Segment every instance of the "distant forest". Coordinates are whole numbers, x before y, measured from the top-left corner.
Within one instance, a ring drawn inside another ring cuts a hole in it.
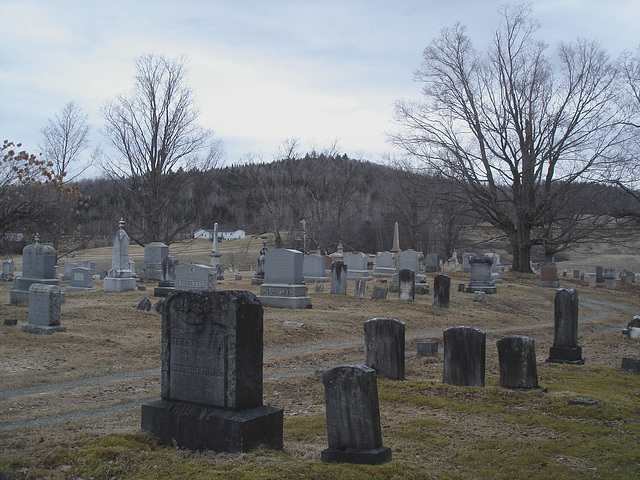
[[[244,229],[249,236],[259,236],[270,232],[275,235],[277,246],[331,254],[341,241],[346,251],[354,250],[372,253],[388,250],[392,247],[394,223],[398,221],[401,250],[411,248],[427,253],[437,253],[445,260],[455,250],[482,248],[477,239],[469,238],[470,227],[487,225],[486,219],[476,217],[469,205],[465,205],[465,195],[450,182],[436,176],[350,158],[346,155],[328,156],[311,152],[300,158],[272,162],[237,165],[200,172],[178,170],[172,174],[180,185],[188,185],[179,191],[170,188],[165,192],[172,200],[165,214],[167,225],[180,224],[186,225],[170,242],[188,239],[198,228],[212,228],[216,221],[221,229]],[[109,245],[117,227],[119,218],[124,218],[129,233],[135,241],[137,228],[128,220],[136,215],[127,199],[117,193],[109,179],[99,178],[80,181],[80,193],[91,192],[91,200],[78,216],[78,231],[89,246]],[[637,205],[621,192],[612,188],[606,202],[600,201],[593,205],[594,215],[607,214],[625,217],[637,212]],[[588,197],[590,188],[603,189],[598,185],[582,185],[580,198]],[[507,248],[508,241],[497,238],[498,244]],[[631,213],[629,205],[635,206],[636,210]]]

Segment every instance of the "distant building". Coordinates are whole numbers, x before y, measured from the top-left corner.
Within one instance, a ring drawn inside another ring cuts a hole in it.
[[[246,235],[245,231],[241,229],[236,230],[232,230],[218,229],[218,242],[227,241],[238,239],[244,239]],[[196,238],[201,238],[209,240],[213,240],[213,235],[214,229],[199,229],[194,232],[193,237]]]

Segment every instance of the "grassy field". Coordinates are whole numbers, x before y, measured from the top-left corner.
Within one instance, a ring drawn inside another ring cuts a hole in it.
[[[536,275],[502,273],[504,283],[484,303],[474,302],[472,295],[457,292],[456,284],[468,282],[468,274],[452,273],[452,296],[449,310],[433,308],[431,295],[418,296],[414,303],[400,302],[391,293],[386,300],[375,300],[353,296],[354,285],[350,281],[346,297],[308,289],[313,308],[301,310],[264,309],[264,404],[284,409],[284,451],[259,450],[242,454],[190,451],[161,444],[140,429],[140,405],[160,395],[160,314],[136,310],[137,303],[152,290],[105,294],[100,280],[94,280],[94,292],[68,292],[61,319],[68,332],[45,336],[25,334],[17,327],[0,326],[0,469],[19,479],[210,479],[341,478],[490,479],[568,479],[585,478],[634,479],[640,477],[640,377],[620,370],[622,357],[640,357],[640,342],[620,334],[633,314],[640,314],[640,285],[588,288],[587,282],[562,277],[561,286],[578,289],[580,300],[579,342],[587,363],[583,366],[545,364],[553,338],[553,289],[539,287]],[[407,342],[406,381],[397,382],[378,377],[383,444],[392,449],[393,461],[378,467],[320,462],[320,452],[327,447],[323,385],[316,372],[341,364],[363,362],[363,322],[373,317],[391,317],[405,321]],[[487,380],[484,388],[450,386],[442,383],[443,353],[430,357],[416,357],[416,341],[425,338],[438,338],[442,350],[442,330],[455,325],[475,326],[487,332]],[[496,340],[511,334],[524,334],[535,338],[540,383],[548,392],[521,392],[500,388]],[[250,282],[249,266],[256,257],[262,242],[221,244],[222,263],[239,265],[242,281],[229,274],[218,288],[258,291]],[[181,263],[208,263],[209,242],[171,246]],[[27,308],[9,305],[9,284],[0,284],[0,322],[7,317],[26,323]],[[95,260],[97,270],[110,267],[110,248],[86,252],[68,261]],[[568,405],[571,398],[595,399],[596,406]],[[143,249],[131,246],[133,258],[141,262]],[[302,327],[283,326],[285,320],[301,321]]]

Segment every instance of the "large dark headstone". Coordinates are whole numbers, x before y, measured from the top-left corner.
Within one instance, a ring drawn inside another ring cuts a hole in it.
[[[163,311],[162,354],[162,400],[142,405],[142,428],[152,432],[165,443],[170,444],[175,440],[178,445],[193,449],[207,449],[229,452],[247,451],[260,445],[278,449],[283,447],[282,426],[283,419],[282,410],[262,405],[263,311],[261,304],[252,293],[243,291],[197,292],[176,291],[167,295]]]
[[[569,289],[561,288],[556,291],[554,305],[554,343],[550,350],[549,357],[545,362],[554,363],[560,363],[581,365],[585,363],[585,359],[582,356],[582,347],[577,344],[578,338],[578,293],[576,289]]]
[[[347,289],[347,266],[344,262],[340,261],[336,261],[331,265],[330,288],[330,294],[339,294],[346,295]]]
[[[415,274],[414,270],[410,269],[403,269],[398,272],[399,294],[398,299],[404,301],[408,301],[413,302],[415,299]]]
[[[434,293],[433,306],[443,308],[448,308],[450,299],[450,292],[451,278],[446,275],[436,275],[434,278]]]
[[[365,364],[390,379],[397,380],[404,380],[405,376],[405,323],[396,319],[388,318],[374,318],[364,322],[365,346]]]
[[[444,364],[443,383],[461,386],[485,386],[486,333],[478,328],[463,326],[449,327],[443,332],[444,350]]]
[[[527,390],[534,389],[538,389],[538,382],[537,367],[535,349],[535,342],[533,338],[520,335],[515,335],[502,338],[496,344],[498,352],[500,375],[500,386],[512,389],[522,389]]]
[[[341,366],[330,369],[323,374],[325,394],[328,444],[329,448],[321,451],[321,459],[326,462],[339,462],[377,465],[391,460],[391,449],[382,445],[382,440],[379,411],[376,374],[375,370],[363,365],[355,366]]]
[[[371,298],[374,299],[386,299],[387,294],[388,290],[386,287],[378,286],[377,285],[373,287]]]

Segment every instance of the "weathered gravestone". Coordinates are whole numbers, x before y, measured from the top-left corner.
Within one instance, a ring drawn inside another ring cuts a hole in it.
[[[432,356],[437,355],[438,349],[438,341],[434,339],[424,339],[426,340],[421,340],[417,342],[417,354],[419,357],[428,356]]]
[[[171,255],[167,255],[162,261],[161,265],[162,271],[162,278],[157,287],[154,287],[154,297],[166,297],[170,292],[175,290],[176,269],[179,265],[179,260]]]
[[[438,253],[427,253],[425,257],[425,272],[438,272],[441,270],[439,262],[440,262]]]
[[[365,364],[390,379],[395,380],[404,380],[405,376],[405,323],[396,319],[388,318],[374,318],[364,322],[365,346],[364,350],[365,358]]]
[[[146,311],[150,311],[151,309],[151,302],[149,297],[146,297],[141,300],[137,306],[138,311],[139,310]]]
[[[557,267],[554,265],[540,265],[540,277],[539,286],[555,288],[558,288],[559,284],[557,272]]]
[[[162,383],[161,400],[142,405],[142,428],[158,436],[163,443],[173,444],[195,450],[207,449],[228,452],[245,452],[261,445],[276,449],[283,448],[283,412],[279,409],[263,405],[263,308],[254,294],[245,291],[189,292],[176,291],[169,294],[164,301],[162,328]]]
[[[38,235],[36,236],[34,244],[27,245],[23,250],[23,268],[21,277],[14,278],[12,284],[10,292],[10,303],[17,305],[27,305],[29,301],[30,286],[34,284],[51,285],[59,286],[59,281],[56,275],[56,251],[52,246],[40,244]],[[64,294],[61,293],[59,301],[64,302]]]
[[[267,245],[267,240],[263,238],[263,245],[260,251],[260,254],[257,261],[257,265],[256,272],[253,277],[251,283],[253,285],[260,285],[264,283],[265,273],[264,267],[265,257],[268,250]]]
[[[354,296],[359,297],[364,297],[364,296],[366,289],[366,279],[362,278],[359,278],[355,280],[355,289]]]
[[[67,281],[71,280],[72,276],[72,273],[71,273],[74,268],[78,267],[78,263],[65,263],[63,267],[63,274],[61,278],[62,280]]]
[[[347,275],[348,279],[352,279],[363,278],[369,280],[372,278],[369,274],[367,267],[368,261],[368,256],[361,252],[351,252],[346,255],[345,260],[347,267]]]
[[[386,251],[384,252],[378,252],[376,258],[376,265],[374,269],[374,277],[392,277],[395,272],[395,260],[392,253]]]
[[[529,390],[539,388],[538,383],[537,367],[535,349],[535,342],[533,338],[528,337],[521,335],[516,335],[503,338],[497,341],[500,376],[500,386],[505,388]]]
[[[482,292],[486,294],[495,294],[497,291],[495,284],[491,278],[491,266],[493,262],[492,258],[483,254],[482,256],[472,256],[469,261],[471,270],[470,280],[466,290],[467,293]]]
[[[66,287],[66,291],[81,291],[94,290],[92,282],[93,280],[93,274],[91,270],[87,268],[81,267],[76,267],[71,270],[71,279],[70,285]]]
[[[640,358],[632,357],[623,357],[622,359],[621,370],[626,371],[633,374],[640,374]]]
[[[110,292],[117,293],[135,289],[136,281],[129,257],[129,244],[130,240],[128,235],[124,229],[124,219],[119,220],[119,229],[115,236],[113,241],[112,258],[112,268],[108,271],[107,275],[104,279],[103,288],[104,292]]]
[[[554,303],[554,343],[550,348],[549,357],[545,362],[582,365],[586,362],[582,356],[582,347],[577,344],[578,338],[578,314],[579,304],[578,293],[576,289],[569,289],[561,288],[556,291]]]
[[[326,416],[328,448],[321,452],[321,461],[377,465],[391,460],[392,454],[391,449],[382,445],[376,373],[374,369],[361,365],[333,367],[322,375],[325,392]]]
[[[14,262],[11,260],[5,260],[2,264],[2,269],[0,275],[0,280],[6,281],[10,281],[13,279],[14,273]]]
[[[138,278],[150,280],[154,280],[161,281],[163,272],[162,267],[163,260],[169,255],[169,247],[162,242],[151,242],[144,247],[144,258],[141,269],[137,273]]]
[[[304,255],[303,260],[303,277],[305,282],[327,282],[331,279],[325,275],[326,258],[318,253],[313,255]]]
[[[265,281],[260,287],[259,301],[265,306],[279,308],[300,309],[311,308],[311,298],[306,295],[308,288],[304,285],[302,272],[303,264],[303,253],[297,250],[285,249],[275,249],[267,252],[265,260]]]
[[[175,290],[182,291],[194,291],[198,292],[209,291],[215,291],[217,287],[217,268],[199,264],[192,264],[179,266],[175,267]]]
[[[500,258],[500,254],[490,253],[486,256],[491,257],[492,261],[490,270],[491,274],[491,278],[494,284],[501,284],[503,279],[500,279],[498,270],[501,265]]]
[[[384,287],[375,285],[373,288],[371,298],[374,299],[386,299],[388,289]]]
[[[415,299],[415,272],[410,269],[403,269],[398,272],[399,300],[413,302]]]
[[[347,265],[342,262],[338,260],[331,264],[331,272],[330,279],[331,277],[330,292],[332,294],[337,294],[346,295],[347,289]]]
[[[604,283],[604,268],[601,266],[596,266],[596,283]]]
[[[477,255],[474,253],[463,253],[462,258],[463,260],[460,272],[469,272],[471,271],[470,258]]]
[[[30,333],[41,334],[51,334],[55,332],[62,332],[66,331],[66,327],[60,324],[60,300],[61,294],[58,285],[52,285],[33,283],[29,289],[29,300],[28,323],[21,326],[22,331]]]
[[[95,262],[91,261],[82,261],[81,266],[81,267],[89,269],[93,275],[95,271]]]
[[[591,288],[595,288],[596,286],[597,281],[597,277],[593,274],[589,274],[588,279],[588,286]]]
[[[450,294],[451,278],[446,275],[436,275],[434,278],[434,291],[433,306],[441,308],[448,308],[450,300]]]
[[[486,333],[478,328],[464,326],[449,327],[443,332],[444,354],[443,383],[460,386],[485,386],[486,341]]]

